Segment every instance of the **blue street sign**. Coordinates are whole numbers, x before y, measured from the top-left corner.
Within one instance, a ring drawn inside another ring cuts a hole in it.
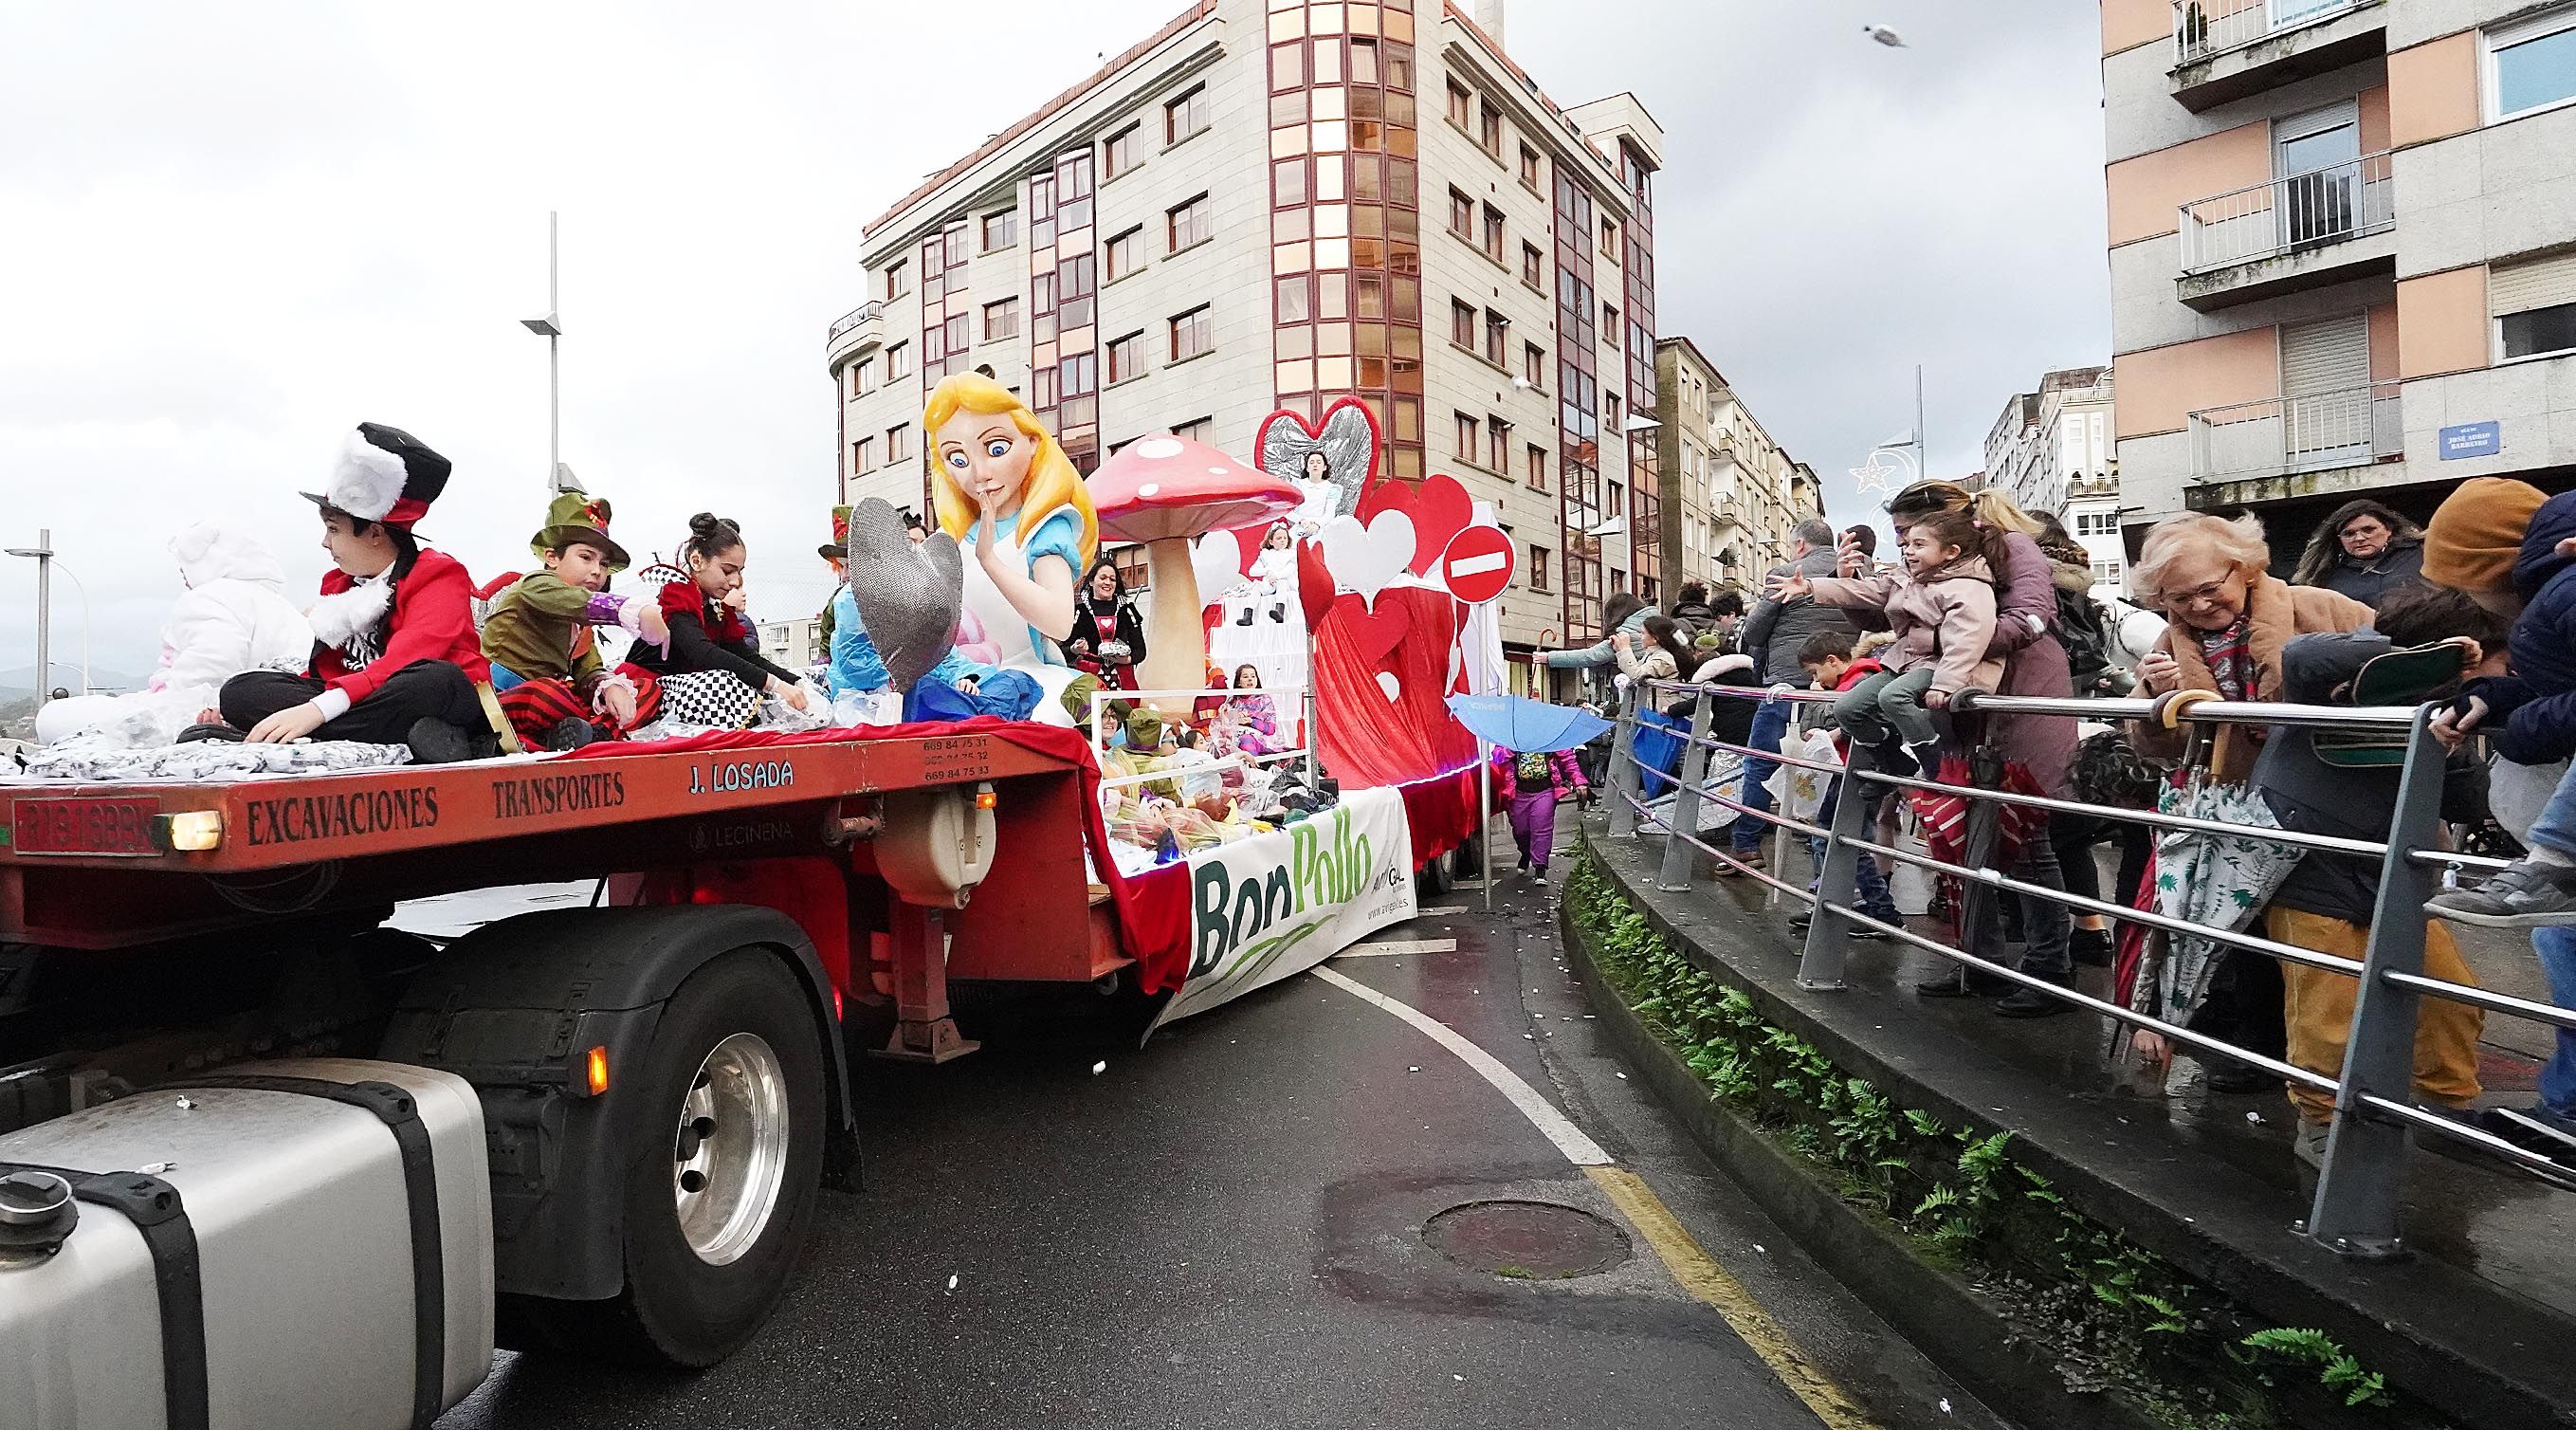
[[[2500,423],[2495,420],[2440,428],[2438,435],[2439,452],[2442,460],[2453,460],[2493,455],[2502,451]]]

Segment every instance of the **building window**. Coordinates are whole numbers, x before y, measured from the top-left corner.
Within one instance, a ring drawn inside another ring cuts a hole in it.
[[[875,361],[872,357],[857,363],[853,369],[853,396],[863,396],[874,391],[878,387]]]
[[[1173,425],[1170,430],[1173,436],[1204,444],[1210,441],[1213,434],[1213,416],[1203,416],[1183,423]]]
[[[1096,358],[1091,353],[1079,353],[1065,358],[1056,369],[1061,400],[1069,400],[1093,395],[1096,391],[1098,374]]]
[[[2512,359],[2565,354],[2576,350],[2576,301],[2502,316],[2498,322],[2503,359]]]
[[[1619,254],[1618,231],[1615,221],[1605,217],[1601,222],[1600,254],[1616,262]]]
[[[1461,190],[1453,188],[1449,191],[1449,228],[1452,233],[1464,239],[1473,240],[1476,207],[1472,198]]]
[[[1513,425],[1500,417],[1490,416],[1486,419],[1488,447],[1487,466],[1498,473],[1507,473]]]
[[[1509,319],[1494,310],[1486,310],[1484,317],[1484,355],[1488,361],[1499,367],[1506,365],[1509,339]],[[1503,464],[1496,462],[1497,468]]]
[[[863,474],[873,470],[875,463],[875,443],[873,437],[859,439],[852,444],[853,470],[854,474]]]
[[[1519,177],[1522,184],[1534,192],[1540,188],[1542,177],[1540,153],[1526,142],[1519,146]]]
[[[1205,193],[1167,211],[1167,228],[1170,252],[1178,252],[1212,237],[1212,210]]]
[[[916,453],[913,444],[913,430],[910,424],[900,424],[889,429],[886,434],[887,461],[891,464],[915,460]]]
[[[911,286],[908,263],[898,262],[884,271],[882,297],[887,300],[897,299],[909,294]]]
[[[1545,350],[1537,344],[1524,344],[1524,354],[1523,379],[1531,389],[1543,389],[1547,364]]]
[[[1525,483],[1531,490],[1543,492],[1547,490],[1546,461],[1546,448],[1536,444],[1529,444],[1525,450]]]
[[[2095,585],[2115,585],[2120,581],[2122,573],[2122,563],[2119,559],[2101,558],[2092,562]]]
[[[1109,239],[1105,250],[1106,281],[1114,282],[1136,271],[1143,263],[1141,231],[1140,227],[1130,229]]]
[[[2576,348],[2576,254],[2564,254],[2524,262],[2491,266],[2488,279],[2488,300],[2497,325],[2497,361],[2559,355]]]
[[[1129,171],[1142,162],[1141,124],[1131,124],[1108,138],[1104,145],[1103,162],[1103,179],[1113,179]]]
[[[2565,8],[2485,33],[2487,119],[2492,122],[2576,103],[2576,8]]]
[[[1506,228],[1505,217],[1500,210],[1487,205],[1483,210],[1483,248],[1487,255],[1499,264],[1505,261]]]
[[[965,353],[970,347],[969,323],[967,314],[960,312],[946,319],[943,325],[944,346],[947,354],[952,357]]]
[[[886,376],[889,381],[900,380],[912,374],[912,355],[909,343],[898,343],[889,347],[886,354],[887,368]]]
[[[1473,350],[1476,340],[1476,310],[1472,305],[1453,298],[1452,307],[1452,329],[1451,340],[1455,345]]]
[[[1533,543],[1529,546],[1528,584],[1530,591],[1543,593],[1549,591],[1549,559],[1551,554],[1547,547]]]
[[[1612,436],[1625,436],[1622,418],[1622,399],[1616,395],[1608,395],[1603,398],[1604,408],[1604,430]]]
[[[1521,279],[1526,286],[1541,292],[1545,291],[1543,262],[1544,256],[1538,246],[1524,241],[1521,254]]]
[[[1463,131],[1467,130],[1470,120],[1471,92],[1462,84],[1452,78],[1446,84],[1446,115],[1448,122]]]
[[[1619,483],[1614,482],[1607,485],[1605,510],[1607,517],[1616,518],[1623,514],[1624,487]]]
[[[1503,120],[1500,111],[1488,101],[1481,106],[1479,142],[1489,155],[1498,160],[1502,157],[1503,137]]]
[[[1615,306],[1605,302],[1602,309],[1602,319],[1600,337],[1604,342],[1614,346],[1621,345],[1623,341],[1619,310]]]
[[[1455,443],[1453,454],[1458,460],[1473,463],[1479,459],[1479,421],[1475,417],[1463,412],[1454,413],[1455,431]]]
[[[1275,321],[1281,325],[1305,323],[1312,320],[1312,279],[1307,275],[1302,274],[1277,280],[1275,286]]]
[[[1108,381],[1113,385],[1141,374],[1144,370],[1142,335],[1140,330],[1113,340],[1108,346]]]
[[[1176,362],[1203,354],[1211,350],[1213,343],[1213,329],[1211,309],[1205,305],[1171,318],[1170,323],[1171,359]]]
[[[1176,144],[1208,129],[1211,122],[1211,105],[1204,85],[1193,88],[1164,106],[1166,145]]]
[[[982,249],[987,253],[1010,247],[1017,242],[1018,218],[1016,209],[1007,209],[984,215],[982,222]]]

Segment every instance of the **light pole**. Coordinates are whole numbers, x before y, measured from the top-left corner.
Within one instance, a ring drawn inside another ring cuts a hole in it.
[[[50,674],[49,622],[50,608],[50,572],[53,555],[49,529],[40,529],[38,544],[32,548],[6,548],[6,555],[36,559],[38,572],[36,618],[36,660],[34,700],[36,709],[40,712],[48,697]]]
[[[561,334],[559,310],[557,248],[558,212],[550,209],[548,253],[549,273],[549,307],[543,315],[520,320],[527,329],[547,338],[549,357],[549,384],[550,442],[547,487],[550,492],[569,489],[560,459],[559,341]]]
[[[82,684],[81,694],[91,694],[93,685],[90,668],[90,607],[86,594],[85,584],[70,567],[57,559],[51,563],[55,569],[73,581],[81,601],[82,631],[81,662]]]

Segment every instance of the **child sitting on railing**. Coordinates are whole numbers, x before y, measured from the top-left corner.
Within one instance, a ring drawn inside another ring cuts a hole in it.
[[[1938,733],[1929,712],[1947,709],[1953,697],[1967,689],[1992,690],[2003,674],[2003,659],[1987,654],[1995,632],[1997,601],[1994,573],[2004,565],[2001,534],[1962,510],[1928,515],[1907,528],[1902,545],[1903,564],[1897,572],[1853,579],[1810,577],[1793,572],[1772,577],[1770,592],[1777,599],[1808,597],[1826,606],[1883,611],[1896,638],[1883,656],[1884,669],[1853,686],[1834,706],[1834,722],[1847,736],[1877,752],[1884,767],[1902,775],[1935,768]]]

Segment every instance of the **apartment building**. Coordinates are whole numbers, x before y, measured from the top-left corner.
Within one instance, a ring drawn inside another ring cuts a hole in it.
[[[1610,589],[1662,592],[1661,491],[1650,414],[1655,405],[1652,175],[1662,166],[1661,129],[1632,95],[1562,109],[1506,54],[1499,0],[1465,10],[1433,0],[1204,0],[902,198],[863,231],[868,302],[830,327],[826,358],[839,394],[843,500],[872,496],[920,508],[928,475],[918,425],[927,389],[947,373],[988,364],[1046,420],[1084,471],[1135,436],[1172,430],[1248,457],[1258,421],[1277,407],[1314,417],[1338,397],[1363,398],[1382,432],[1381,470],[1406,480],[1447,472],[1493,506],[1523,551],[1502,615],[1509,650],[1593,639]]]
[[[2113,377],[2107,366],[2055,370],[2044,375],[2037,390],[2009,398],[1986,440],[1984,484],[2005,490],[2024,511],[2054,515],[2091,553],[2097,593],[2115,591],[2125,574],[2126,556],[2121,540],[2121,487],[2112,457]]]
[[[1657,438],[1665,488],[1662,540],[1665,568],[1675,583],[1697,580],[1716,590],[1727,586],[1754,592],[1766,571],[1783,559],[1795,524],[1822,513],[1822,492],[1812,469],[1794,460],[1770,435],[1706,355],[1687,337],[1668,337],[1657,341]]]
[[[2264,516],[2285,560],[2332,506],[2364,490],[2419,518],[2466,477],[2510,474],[2556,489],[2576,470],[2576,101],[2576,4],[2505,0],[2101,0],[2108,146],[2107,191],[2113,298],[2116,458],[2127,534],[2176,511],[2250,509]]]

